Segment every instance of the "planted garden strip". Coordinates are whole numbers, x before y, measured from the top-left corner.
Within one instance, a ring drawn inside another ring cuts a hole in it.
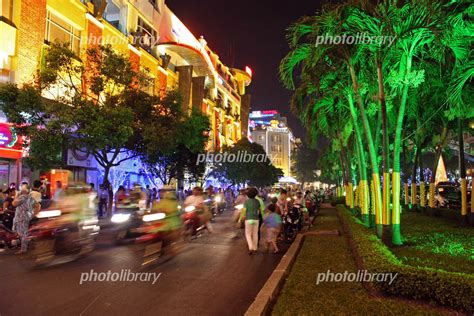
[[[369,229],[357,223],[344,206],[338,205],[340,212],[341,218],[348,227],[348,232],[356,245],[356,249],[364,267],[371,272],[389,272],[398,273],[397,279],[390,285],[383,283],[374,283],[374,286],[379,290],[387,294],[429,301],[433,301],[439,304],[470,313],[474,312],[474,276],[464,273],[450,272],[424,267],[415,267],[403,264]]]

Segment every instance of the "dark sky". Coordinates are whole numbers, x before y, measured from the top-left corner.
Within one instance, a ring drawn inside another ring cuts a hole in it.
[[[166,3],[196,37],[203,35],[211,49],[219,55],[221,59],[226,65],[244,69],[247,64],[253,71],[253,81],[249,89],[252,96],[252,110],[260,110],[275,109],[288,117],[290,126],[298,137],[304,137],[305,133],[298,120],[290,112],[289,106],[290,92],[283,87],[278,78],[278,68],[280,60],[288,51],[288,47],[285,37],[285,29],[301,16],[314,14],[322,1],[312,0],[203,0],[166,0]]]

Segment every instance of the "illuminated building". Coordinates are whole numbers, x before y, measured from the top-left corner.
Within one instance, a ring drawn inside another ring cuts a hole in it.
[[[193,108],[205,113],[210,117],[211,129],[208,150],[213,151],[221,150],[222,146],[233,144],[246,134],[248,113],[250,106],[250,97],[246,92],[246,87],[251,83],[251,70],[247,66],[245,70],[226,67],[220,60],[217,54],[210,49],[203,37],[198,39],[192,33],[165,4],[162,0],[1,0],[0,39],[0,82],[10,81],[20,84],[34,80],[33,76],[41,65],[42,55],[49,44],[56,41],[69,43],[70,49],[83,56],[87,49],[95,46],[111,44],[112,48],[126,56],[137,69],[146,69],[154,84],[146,88],[149,94],[161,94],[171,89],[179,89],[183,98],[183,107],[190,113]],[[77,179],[93,182],[96,164],[90,157],[69,151],[65,158],[66,164],[71,167]],[[21,180],[21,162],[15,162],[17,173],[7,176],[17,181]],[[0,157],[6,155],[0,144]],[[4,167],[0,159],[0,169]]]
[[[249,116],[249,123],[250,137],[252,141],[262,145],[265,151],[272,161],[273,165],[278,168],[282,169],[285,176],[291,176],[291,153],[296,144],[295,139],[290,129],[287,124],[287,119],[274,110],[269,110],[267,111],[252,111]]]

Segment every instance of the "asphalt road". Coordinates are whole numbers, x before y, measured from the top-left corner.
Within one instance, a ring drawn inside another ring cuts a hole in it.
[[[187,244],[185,250],[173,259],[146,271],[152,273],[161,273],[155,284],[140,281],[130,282],[84,282],[80,284],[81,274],[92,271],[119,273],[134,266],[134,253],[130,246],[112,247],[106,230],[100,237],[96,251],[81,260],[57,266],[33,270],[29,269],[19,257],[9,253],[0,253],[0,316],[17,315],[185,315],[243,315],[282,257],[282,254],[265,253],[264,248],[252,257],[248,255],[245,240],[242,233],[238,239],[233,239],[234,230],[230,222],[231,214],[227,212],[217,218],[214,227],[217,231],[211,235],[206,233],[201,237]],[[286,251],[287,245],[281,249]],[[135,269],[131,272],[141,272]]]

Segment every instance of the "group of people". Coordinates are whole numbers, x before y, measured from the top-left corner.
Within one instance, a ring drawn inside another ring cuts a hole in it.
[[[297,191],[291,199],[286,189],[277,189],[271,193],[267,190],[258,191],[255,187],[240,190],[240,191],[234,202],[235,208],[234,220],[238,223],[238,227],[244,225],[245,231],[245,235],[248,245],[249,255],[253,254],[257,251],[260,239],[262,228],[265,232],[265,238],[267,251],[272,246],[274,254],[279,252],[277,241],[282,232],[282,217],[286,215],[294,205],[300,205],[305,212],[305,221],[309,220],[306,204],[307,199],[315,200],[317,195],[308,190],[304,195],[301,191]]]
[[[93,188],[89,185],[74,183],[69,184],[68,188],[64,190],[61,182],[57,180],[55,191],[52,197],[48,196],[45,183],[40,180],[35,180],[32,186],[26,182],[21,183],[19,187],[13,182],[7,190],[3,191],[0,195],[0,200],[2,207],[0,211],[3,225],[7,228],[15,232],[19,235],[21,243],[20,249],[16,254],[22,254],[26,252],[28,247],[28,232],[32,219],[44,208],[53,205],[61,210],[62,214],[61,220],[66,221],[79,221],[82,217],[84,211],[89,211],[89,214],[93,213],[95,194]],[[10,226],[4,219],[8,217],[13,219]]]
[[[27,249],[29,224],[35,214],[38,213],[41,208],[41,203],[44,193],[43,183],[39,180],[33,181],[33,185],[32,189],[28,183],[24,182],[18,187],[14,182],[4,191],[0,195],[0,199],[2,207],[1,210],[2,219],[8,217],[13,218],[13,221],[9,222],[10,224],[5,223],[7,229],[17,232],[21,240],[21,249],[16,253],[19,254],[25,253]]]

